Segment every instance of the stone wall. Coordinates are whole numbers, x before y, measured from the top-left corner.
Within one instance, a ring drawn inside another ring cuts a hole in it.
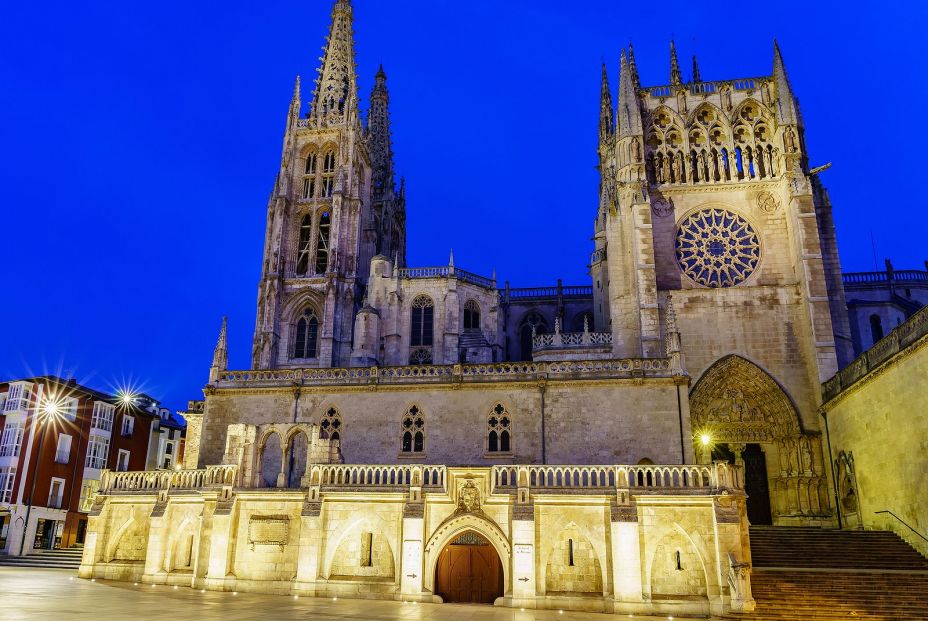
[[[928,372],[928,311],[923,310],[896,330],[910,332],[911,339],[891,334],[884,339],[888,344],[894,339],[909,344],[831,397],[823,406],[828,419],[831,448],[838,480],[839,504],[845,526],[893,530],[928,556],[928,544],[891,516],[877,511],[891,511],[924,536],[928,536],[928,497],[923,490],[928,473],[928,392],[925,385]],[[862,358],[849,365],[842,376],[866,359]]]

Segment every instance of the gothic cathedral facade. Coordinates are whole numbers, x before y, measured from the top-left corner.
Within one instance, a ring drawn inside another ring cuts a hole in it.
[[[407,266],[405,186],[395,180],[386,73],[379,68],[364,122],[356,82],[350,0],[335,0],[322,66],[306,111],[298,77],[287,116],[281,164],[269,205],[250,370],[228,370],[225,322],[215,351],[204,401],[190,402],[185,470],[177,473],[108,473],[93,513],[81,574],[219,589],[428,601],[477,601],[511,606],[660,614],[702,614],[751,609],[749,523],[822,526],[835,522],[819,419],[821,384],[851,358],[851,344],[830,202],[808,159],[802,117],[776,44],[770,76],[702,81],[694,58],[691,81],[684,81],[672,43],[669,84],[642,86],[631,46],[622,53],[616,100],[603,67],[598,156],[601,181],[587,285],[514,288],[455,266]]]

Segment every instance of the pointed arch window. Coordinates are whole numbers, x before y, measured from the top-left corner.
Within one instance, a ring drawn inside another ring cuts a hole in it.
[[[316,179],[318,164],[318,157],[316,153],[309,153],[306,158],[304,169],[302,195],[302,199],[311,199],[316,197],[316,189],[317,179]]]
[[[530,312],[523,320],[520,327],[520,339],[521,355],[520,359],[523,361],[531,361],[533,348],[533,336],[540,335],[548,333],[548,327],[543,317],[538,312]]]
[[[312,217],[308,214],[302,218],[299,233],[298,250],[296,270],[297,275],[302,276],[307,275],[308,271],[311,251]]]
[[[475,300],[469,300],[465,303],[464,312],[464,330],[480,330],[480,308],[478,304]]]
[[[408,409],[403,418],[402,426],[403,430],[402,443],[402,453],[420,453],[424,452],[424,414],[418,406],[414,405]]]
[[[501,403],[497,403],[488,416],[487,421],[487,451],[491,453],[507,453],[511,452],[511,418],[507,410]]]
[[[331,215],[329,211],[324,211],[319,218],[316,250],[315,271],[318,274],[324,274],[327,270],[329,266],[329,251],[331,223]]]
[[[319,332],[319,321],[314,310],[310,308],[304,311],[297,321],[296,325],[293,352],[293,359],[315,358],[318,356]]]
[[[881,317],[876,314],[872,314],[869,319],[870,323],[872,342],[875,344],[884,337],[883,327]]]
[[[329,439],[335,441],[340,441],[342,431],[342,423],[340,414],[336,408],[332,407],[325,412],[320,423],[320,439]]]
[[[333,195],[334,188],[336,165],[336,155],[334,151],[327,151],[323,157],[322,178],[321,185],[323,198],[329,198]]]
[[[434,304],[431,298],[426,295],[419,295],[414,298],[412,305],[411,317],[410,352],[410,364],[432,364],[432,359]]]

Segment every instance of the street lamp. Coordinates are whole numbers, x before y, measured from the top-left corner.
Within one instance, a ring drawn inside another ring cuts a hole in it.
[[[50,396],[45,398],[36,410],[37,418],[37,424],[41,424],[41,429],[38,442],[36,464],[32,474],[32,482],[22,536],[20,551],[20,556],[25,556],[25,544],[37,480],[37,476],[41,463],[44,440],[49,423],[58,421],[64,411],[64,402],[56,397]]]

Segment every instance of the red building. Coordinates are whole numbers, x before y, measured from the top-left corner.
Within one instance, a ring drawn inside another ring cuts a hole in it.
[[[173,417],[153,399],[144,395],[129,398],[107,394],[52,375],[0,383],[0,553],[19,554],[32,550],[65,547],[83,543],[88,513],[99,485],[102,470],[142,470],[166,464],[160,449],[164,445],[163,436],[177,434],[182,421]]]

